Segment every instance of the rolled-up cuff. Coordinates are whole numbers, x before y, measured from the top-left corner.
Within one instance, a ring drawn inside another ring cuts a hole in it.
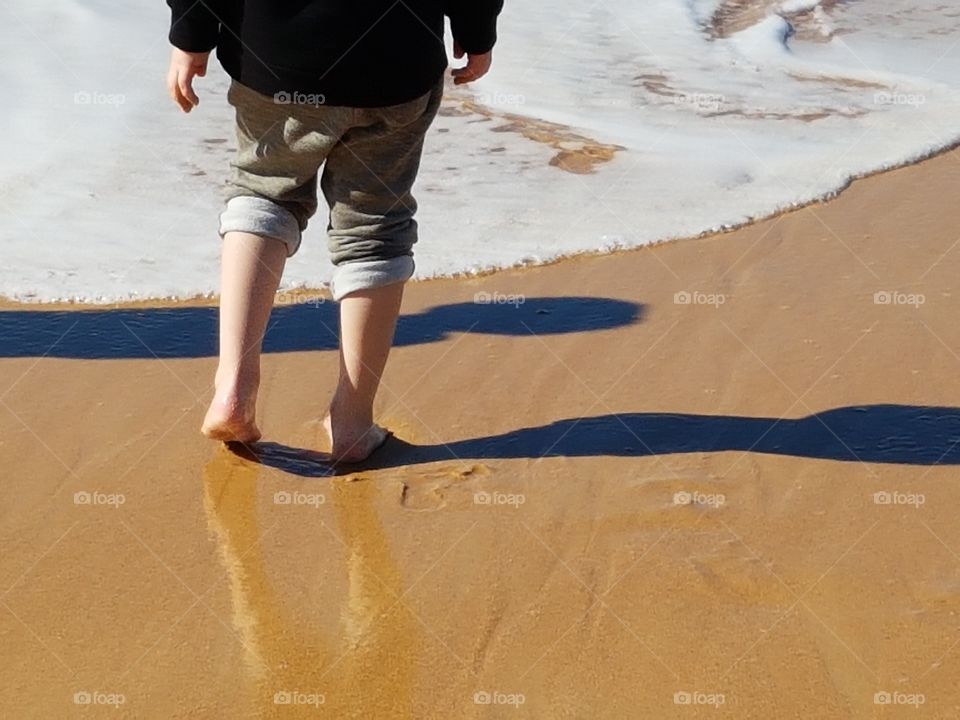
[[[331,284],[331,290],[334,300],[339,301],[348,294],[361,290],[368,290],[400,282],[406,282],[413,274],[415,267],[413,256],[408,255],[388,259],[343,263],[336,267]]]
[[[286,244],[288,257],[294,255],[299,248],[302,235],[299,224],[293,213],[275,202],[266,198],[255,196],[237,196],[230,199],[220,217],[220,234],[222,238],[227,232],[244,232],[277,239]]]

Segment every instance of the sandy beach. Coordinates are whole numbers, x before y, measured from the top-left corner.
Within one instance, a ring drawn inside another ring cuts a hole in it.
[[[319,292],[282,297],[268,334],[259,417],[265,442],[239,454],[201,438],[198,429],[213,387],[216,309],[210,302],[87,308],[5,304],[0,315],[0,543],[0,716],[13,717],[257,718],[262,717],[401,718],[960,718],[960,489],[960,330],[956,281],[960,267],[960,154],[948,152],[921,164],[857,181],[839,197],[723,234],[475,277],[413,283],[407,290],[398,336],[379,400],[380,419],[397,434],[366,468],[336,473],[324,462],[317,424],[336,377],[335,306]]]

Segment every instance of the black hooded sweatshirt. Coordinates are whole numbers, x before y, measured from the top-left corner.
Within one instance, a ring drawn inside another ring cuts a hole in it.
[[[216,51],[220,62],[231,77],[266,96],[282,92],[321,95],[327,105],[359,107],[382,107],[409,101],[430,91],[448,65],[443,40],[445,14],[450,17],[453,36],[466,53],[480,54],[491,50],[496,41],[496,22],[504,0],[166,0],[172,11],[171,44],[187,52]]]

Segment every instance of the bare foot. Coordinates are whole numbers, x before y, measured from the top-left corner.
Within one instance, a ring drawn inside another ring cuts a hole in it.
[[[331,460],[336,463],[358,463],[367,459],[386,442],[392,433],[376,424],[371,424],[366,427],[350,427],[346,422],[340,422],[334,427],[331,412],[323,418],[323,424],[331,443]]]
[[[214,398],[206,414],[201,431],[207,438],[224,442],[233,442],[250,443],[255,442],[261,438],[261,433],[255,422],[255,399],[244,402],[236,395],[218,394]]]

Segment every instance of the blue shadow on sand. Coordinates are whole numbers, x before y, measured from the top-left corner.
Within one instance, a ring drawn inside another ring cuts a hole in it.
[[[0,358],[48,357],[86,359],[163,359],[212,357],[217,355],[217,309],[209,306],[153,309],[105,309],[66,311],[0,311]],[[467,302],[433,307],[421,313],[400,316],[394,345],[403,346],[440,341],[451,333],[463,332],[514,336],[560,334],[604,330],[642,321],[644,306],[612,299],[584,297],[529,297],[521,304],[482,304]],[[337,350],[338,307],[332,302],[274,307],[264,344],[264,353]]]
[[[267,442],[256,443],[248,448],[233,448],[235,452],[262,464],[304,477],[324,477],[365,469],[382,469],[440,461],[559,457],[627,456],[634,457],[684,453],[738,451],[840,461],[930,466],[960,464],[960,408],[899,405],[870,405],[837,408],[798,419],[685,414],[635,413],[564,419],[543,426],[523,428],[498,435],[451,441],[443,444],[414,446],[394,437],[364,465],[341,469],[330,466],[324,453]]]

